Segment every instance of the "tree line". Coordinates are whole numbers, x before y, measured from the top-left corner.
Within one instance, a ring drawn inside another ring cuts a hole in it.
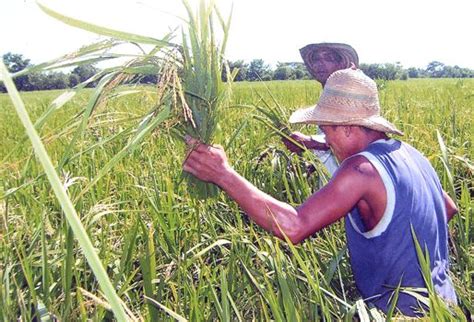
[[[431,61],[425,69],[411,67],[405,70],[400,63],[370,64],[361,64],[360,68],[370,77],[374,79],[393,80],[406,80],[410,78],[474,78],[474,70],[457,66],[449,66],[437,61]],[[254,59],[248,63],[242,60],[228,62],[231,70],[238,70],[233,81],[257,81],[280,80],[299,80],[312,79],[303,62],[279,62],[274,69],[262,59]],[[87,80],[101,70],[97,67],[90,64],[76,67],[71,72],[51,71],[33,72],[15,78],[15,84],[20,91],[27,91],[61,89],[71,88]],[[20,54],[8,53],[3,55],[3,61],[11,73],[15,73],[32,66],[31,61]],[[145,84],[157,82],[158,75],[147,75],[135,81]],[[0,92],[6,92],[5,86],[0,81]],[[92,82],[87,86],[94,87],[97,82]],[[226,80],[226,74],[222,78]]]

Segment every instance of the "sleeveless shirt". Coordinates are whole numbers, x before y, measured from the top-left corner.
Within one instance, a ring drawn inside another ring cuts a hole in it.
[[[417,239],[422,248],[428,250],[430,260],[431,276],[436,292],[445,300],[456,303],[456,297],[452,283],[448,275],[447,220],[443,192],[439,179],[429,162],[419,151],[407,144],[393,139],[375,141],[364,151],[358,154],[363,156],[375,167],[382,179],[387,192],[387,206],[381,219],[373,229],[367,231],[357,209],[353,209],[345,218],[346,234],[352,269],[357,287],[364,298],[385,312],[390,308],[390,300],[395,288],[401,283],[401,287],[426,288],[422,275],[411,230],[412,226]],[[397,307],[404,315],[415,316],[419,310],[420,305],[415,297],[400,290]]]

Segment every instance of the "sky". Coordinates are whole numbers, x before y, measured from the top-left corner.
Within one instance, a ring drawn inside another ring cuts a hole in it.
[[[404,68],[414,67],[424,68],[432,61],[439,61],[447,65],[465,67],[474,69],[473,0],[378,0],[323,0],[215,0],[224,16],[228,15],[233,5],[233,12],[226,57],[231,60],[241,59],[249,63],[253,59],[262,59],[273,67],[278,62],[302,62],[298,49],[310,43],[325,42],[346,42],[357,50],[361,63],[401,63]],[[67,25],[43,13],[33,0],[3,0],[0,12],[0,54],[11,52],[21,54],[36,64],[56,58],[103,38],[99,36]],[[180,17],[186,17],[182,2],[177,0],[40,0],[47,6],[59,12],[89,22],[120,30],[158,38],[182,24]],[[188,0],[194,7],[198,0]]]

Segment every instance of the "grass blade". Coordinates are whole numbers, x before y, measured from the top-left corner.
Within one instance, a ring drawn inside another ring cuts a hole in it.
[[[0,63],[0,73],[17,113],[21,120],[27,132],[33,146],[35,153],[44,169],[46,173],[54,192],[75,235],[83,251],[86,258],[111,306],[116,317],[120,321],[126,321],[127,317],[118,297],[97,254],[94,249],[90,240],[82,224],[70,199],[59,178],[42,142],[31,121],[25,107],[15,86],[2,60]]]
[[[89,23],[70,17],[61,14],[49,8],[37,1],[37,5],[47,14],[52,17],[68,25],[82,29],[91,32],[105,36],[125,40],[131,42],[163,46],[177,46],[168,41],[173,37],[170,33],[162,40],[130,33],[119,31],[112,29]]]
[[[187,319],[183,317],[177,313],[171,310],[165,306],[153,299],[147,296],[144,296],[144,298],[152,303],[159,308],[163,310],[169,315],[175,319],[180,322],[187,322]]]

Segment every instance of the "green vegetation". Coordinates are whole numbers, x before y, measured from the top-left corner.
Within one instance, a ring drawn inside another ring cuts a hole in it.
[[[173,124],[165,120],[145,133],[144,121],[159,99],[159,89],[149,87],[136,94],[122,89],[92,110],[86,124],[81,123],[95,90],[87,88],[65,104],[50,105],[61,92],[53,91],[22,93],[22,98],[39,134],[54,165],[59,168],[60,178],[117,294],[134,315],[150,321],[185,318],[191,320],[349,320],[356,316],[375,319],[381,314],[364,305],[356,291],[349,264],[342,222],[325,229],[300,245],[292,246],[272,237],[250,222],[224,194],[204,200],[193,199],[182,180],[181,165],[186,153],[184,143],[174,135]],[[70,228],[8,96],[3,93],[0,97],[1,112],[0,181],[0,316],[5,320],[57,317],[63,320],[113,319],[111,308]],[[416,80],[379,82],[380,98],[385,116],[405,132],[404,140],[421,150],[433,164],[445,188],[456,200],[461,212],[450,222],[452,273],[461,308],[446,315],[446,310],[432,294],[428,302],[435,303],[430,319],[449,318],[459,320],[474,313],[473,182],[474,165],[473,128],[474,80],[420,79]],[[254,117],[263,115],[251,106],[267,106],[270,110],[277,101],[287,111],[314,103],[319,95],[319,86],[313,81],[241,82],[234,84],[230,105],[220,114],[213,141],[226,147],[229,158],[235,168],[258,187],[276,197],[296,205],[320,186],[318,175],[306,178],[299,159],[287,153],[274,132]],[[71,142],[83,125],[83,130],[71,147]],[[315,130],[309,126],[299,129],[308,133]],[[49,118],[42,122],[44,111],[49,111]]]
[[[386,63],[382,64],[374,63],[363,63],[359,66],[368,76],[374,79],[395,80],[399,79],[404,80],[411,78],[474,78],[474,70],[457,66],[450,66],[434,60],[428,64],[426,68],[404,68],[398,63]],[[261,59],[253,59],[248,63],[241,60],[227,62],[231,70],[236,72],[234,81],[303,80],[312,79],[303,62],[280,62],[273,68]],[[71,88],[91,77],[100,70],[93,63],[75,67],[69,74],[63,71],[35,72],[15,78],[15,83],[19,90],[26,91],[60,89]],[[7,53],[3,55],[3,59],[10,72],[15,73],[27,68],[34,67],[27,58],[20,54]],[[153,84],[157,82],[157,75],[145,74],[140,79],[141,84]],[[6,91],[5,87],[0,82],[0,92]],[[96,86],[96,81],[88,86]],[[221,77],[226,80],[225,72]]]

